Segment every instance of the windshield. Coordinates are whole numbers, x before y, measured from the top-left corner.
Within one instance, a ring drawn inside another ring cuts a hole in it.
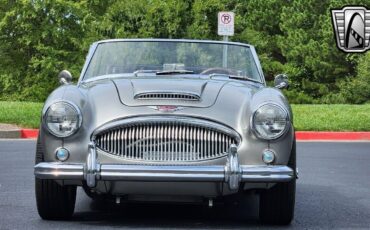
[[[254,58],[249,47],[245,46],[230,44],[195,42],[173,41],[113,41],[98,44],[96,49],[84,75],[85,80],[93,77],[131,73],[135,73],[136,77],[138,73],[150,73],[156,75],[165,74],[171,76],[171,74],[205,74],[203,75],[218,74],[227,75],[234,77],[256,80],[261,81]]]

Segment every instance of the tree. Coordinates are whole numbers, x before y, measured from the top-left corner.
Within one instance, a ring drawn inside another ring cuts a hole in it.
[[[261,1],[257,0],[166,0],[107,1],[89,0],[74,1],[70,0],[20,0],[0,1],[0,99],[27,100],[42,101],[57,85],[57,73],[63,69],[69,69],[75,77],[79,74],[90,44],[98,40],[113,38],[185,38],[221,40],[217,33],[217,12],[222,11],[232,11],[236,14],[235,25],[235,36],[231,37],[232,41],[249,43],[255,46],[261,60],[266,79],[270,82],[277,73],[288,73],[293,90],[285,92],[293,102],[322,102],[326,103],[341,102],[361,103],[369,100],[366,95],[367,87],[361,88],[365,95],[355,92],[356,87],[361,87],[369,81],[366,74],[368,55],[358,54],[346,54],[338,50],[335,43],[330,14],[330,8],[340,8],[348,3],[338,0],[325,1],[315,0],[298,0],[294,1],[278,0]],[[368,0],[356,0],[350,4],[369,6]]]
[[[80,39],[84,37],[86,32],[84,22],[86,2],[75,3],[74,1],[25,1],[14,1],[3,14],[0,22],[1,44],[2,42],[1,52],[4,59],[0,64],[2,71],[2,85],[5,86],[5,93],[9,94],[15,99],[40,100],[44,100],[46,95],[57,85],[56,77],[59,71],[65,68],[69,68],[76,76],[82,67],[81,51],[83,47]],[[13,95],[9,90],[14,90]],[[6,3],[2,1],[1,5]]]
[[[360,57],[356,69],[356,73],[357,73],[356,77],[351,77],[347,78],[339,84],[341,91],[338,96],[344,100],[344,102],[358,104],[363,103],[370,102],[370,54],[369,52],[364,55]]]

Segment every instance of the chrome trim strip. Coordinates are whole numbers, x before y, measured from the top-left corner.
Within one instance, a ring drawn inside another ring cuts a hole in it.
[[[190,181],[197,181],[208,182],[206,181],[222,182],[224,179],[224,173],[223,166],[156,166],[145,165],[146,166],[142,167],[143,165],[126,165],[122,167],[122,165],[102,165],[100,175],[102,180],[111,180],[134,181]]]
[[[286,182],[291,180],[294,176],[294,172],[290,167],[286,166],[251,166],[243,165],[241,166],[242,174],[242,181],[247,182]]]
[[[37,178],[42,179],[64,179],[79,180],[83,180],[84,178],[84,168],[83,164],[71,164],[56,162],[43,162],[34,166],[34,174]]]
[[[252,47],[252,45],[244,43],[228,41],[209,40],[185,39],[171,39],[153,38],[138,38],[134,39],[111,39],[101,40],[94,43],[95,44],[99,44],[113,42],[175,42],[194,43],[201,43],[220,44],[228,44],[241,46],[248,47]]]
[[[106,164],[102,164],[100,167],[100,171],[96,173],[97,180],[145,181],[182,181],[186,182],[197,181],[221,182],[225,181],[225,173],[224,166],[170,166],[130,165]],[[287,166],[268,166],[264,165],[258,166],[241,165],[241,182],[263,182],[267,183],[272,182],[283,182],[290,181],[294,176],[293,170]],[[84,164],[75,164],[46,162],[38,163],[34,168],[34,173],[37,178],[42,179],[54,179],[77,180],[84,180]]]

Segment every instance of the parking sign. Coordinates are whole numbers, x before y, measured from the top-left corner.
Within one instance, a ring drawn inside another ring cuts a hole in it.
[[[235,16],[233,12],[219,12],[218,15],[218,35],[225,36],[233,36],[234,34],[234,16]]]

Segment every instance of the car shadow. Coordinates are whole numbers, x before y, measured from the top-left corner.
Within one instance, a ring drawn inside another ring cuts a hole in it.
[[[72,221],[80,222],[82,224],[97,226],[107,226],[133,228],[173,228],[202,229],[215,228],[219,229],[232,228],[243,228],[246,226],[255,227],[260,226],[258,219],[258,208],[259,200],[257,195],[250,195],[243,200],[243,206],[233,204],[227,205],[221,203],[217,203],[211,208],[205,205],[195,204],[151,203],[125,203],[117,205],[113,202],[103,202],[90,200],[90,207],[90,211],[86,212],[76,212],[73,217]]]
[[[259,222],[258,217],[258,210],[259,200],[257,195],[252,195],[243,200],[243,206],[227,205],[216,203],[212,209],[204,205],[184,204],[149,204],[141,203],[116,205],[114,202],[101,202],[93,201],[84,194],[78,194],[84,197],[79,202],[85,202],[87,211],[83,210],[75,212],[72,222],[91,227],[96,226],[105,227],[136,228],[170,228],[193,229],[239,229],[244,228],[269,229],[279,227],[275,226],[265,225]],[[296,199],[295,218],[291,224],[282,228],[299,229],[308,229],[333,228],[352,229],[356,228],[365,229],[369,229],[370,223],[365,217],[370,208],[358,200],[346,196],[335,187],[329,185],[325,186],[302,183],[298,182]]]

